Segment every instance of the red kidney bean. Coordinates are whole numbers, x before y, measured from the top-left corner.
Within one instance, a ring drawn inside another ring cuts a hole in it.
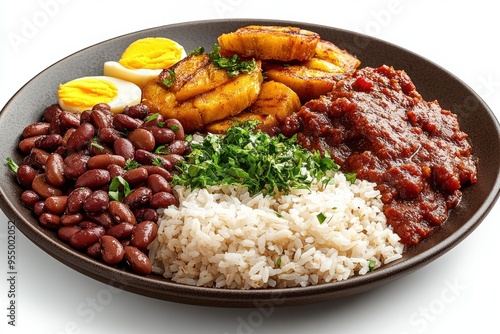
[[[56,134],[48,134],[50,135],[46,135],[42,136],[35,141],[35,147],[43,150],[52,152],[62,145],[63,139],[62,135]]]
[[[149,221],[143,221],[134,227],[131,237],[131,245],[134,246],[143,251],[146,251],[150,243],[156,238],[158,231],[158,226],[155,222]]]
[[[18,182],[20,183],[22,187],[27,189],[31,189],[32,182],[38,173],[37,172],[32,166],[28,165],[20,165],[17,171],[16,177]]]
[[[151,199],[152,195],[152,190],[146,187],[139,187],[134,189],[133,189],[130,194],[129,194],[123,199],[123,203],[124,203],[129,206],[132,210],[147,205]]]
[[[50,153],[47,152],[43,150],[36,148],[32,148],[29,154],[29,161],[32,166],[36,169],[42,170],[45,166]]]
[[[152,265],[147,255],[145,254],[137,248],[133,246],[124,246],[125,258],[134,272],[142,275],[146,275],[151,273],[152,269]]]
[[[54,104],[46,107],[43,114],[44,119],[48,122],[51,122],[53,118],[59,117],[59,114],[63,111],[58,104]]]
[[[164,155],[163,158],[164,159],[166,160],[171,164],[172,168],[178,165],[180,163],[178,162],[184,161],[184,157],[180,155],[176,154],[167,154],[169,155]]]
[[[114,237],[109,235],[105,235],[100,238],[102,260],[109,264],[117,264],[122,261],[125,253],[124,248],[120,241]]]
[[[45,205],[47,212],[60,216],[61,215],[65,212],[68,198],[68,196],[62,195],[60,196],[52,196],[45,199]]]
[[[106,127],[108,128],[100,128],[98,131],[98,136],[100,141],[106,144],[110,145],[114,143],[116,139],[122,138],[122,136],[120,132],[115,129],[111,127]]]
[[[91,123],[90,118],[92,111],[93,110],[87,109],[89,110],[85,110],[80,113],[80,125],[84,124],[85,123]]]
[[[111,216],[117,224],[123,223],[127,223],[132,225],[136,225],[136,218],[131,209],[125,204],[119,201],[110,201],[109,203],[108,210]]]
[[[114,164],[112,164],[107,167],[107,169],[110,174],[110,178],[112,179],[115,177],[124,175],[125,171],[121,166]]]
[[[93,213],[87,213],[87,217],[93,222],[100,226],[105,227],[103,228],[108,229],[112,227],[115,223],[110,213],[106,211],[101,211],[103,212]]]
[[[130,159],[134,159],[135,153],[135,149],[132,143],[128,139],[124,138],[118,138],[114,143],[113,147],[114,153],[123,157],[127,160]]]
[[[65,129],[64,128],[60,123],[60,118],[59,120],[60,114],[59,112],[50,122],[49,131],[50,134],[61,134],[63,133]]]
[[[88,220],[85,220],[81,222],[77,225],[82,229],[93,228],[94,228],[98,226],[99,225],[93,222]]]
[[[125,158],[119,155],[111,154],[100,154],[102,155],[97,155],[90,158],[87,163],[87,167],[90,169],[107,169],[108,166],[112,164],[117,165],[121,166],[119,167],[124,167],[126,162]]]
[[[73,234],[82,229],[76,226],[64,226],[60,228],[59,227],[58,234],[59,238],[64,241],[68,242]]]
[[[91,196],[92,192],[92,190],[88,187],[81,187],[73,190],[69,193],[67,203],[66,210],[66,214],[75,214],[79,212],[83,207],[83,203],[87,200],[87,198]]]
[[[153,127],[149,129],[154,137],[156,145],[163,145],[172,143],[175,139],[175,133],[171,130],[167,128]]]
[[[135,187],[140,184],[147,181],[149,175],[146,169],[142,167],[138,167],[124,172],[123,177],[130,185],[131,187]]]
[[[151,199],[150,200],[149,205],[154,208],[165,208],[172,205],[178,206],[179,203],[178,200],[172,193],[162,191],[164,192],[158,192],[152,195]]]
[[[87,248],[86,251],[87,255],[88,255],[92,258],[98,260],[102,259],[102,246],[100,242],[98,241]]]
[[[144,128],[137,128],[128,134],[128,138],[136,149],[143,149],[147,151],[153,151],[155,147],[155,139],[151,131],[148,130]]]
[[[143,104],[138,104],[131,106],[127,106],[123,109],[122,114],[132,117],[132,118],[143,119],[150,113],[150,110],[148,106]]]
[[[18,149],[24,154],[28,154],[35,146],[36,140],[42,136],[35,136],[33,137],[29,137],[24,139],[20,141],[18,145]]]
[[[167,128],[172,130],[175,134],[175,139],[178,140],[185,140],[185,133],[182,124],[179,120],[175,119],[166,119],[164,123],[164,128]]]
[[[105,229],[99,225],[95,227],[90,227],[82,229],[76,232],[70,237],[69,241],[71,245],[77,249],[84,249],[99,241],[99,240],[105,233]]]
[[[54,230],[60,228],[60,217],[57,215],[45,212],[39,216],[39,224],[45,228]]]
[[[172,170],[172,166],[169,161],[168,161],[161,156],[145,150],[141,149],[137,149],[135,152],[134,159],[139,163],[145,165],[152,165],[153,163],[166,169],[169,171]]]
[[[165,178],[167,181],[171,181],[173,178],[171,173],[167,170],[161,167],[153,165],[144,165],[140,167],[147,169],[149,175],[158,174]]]
[[[92,124],[88,123],[83,123],[76,129],[68,139],[66,146],[69,151],[76,151],[80,150],[88,145],[93,138],[95,134],[95,130]]]
[[[87,171],[87,164],[90,156],[80,153],[73,153],[69,155],[64,159],[64,173],[67,178],[72,179],[76,179],[80,176]]]
[[[64,133],[62,143],[62,149],[63,147],[66,152],[66,145],[69,138],[76,130],[76,128],[70,128]]]
[[[118,114],[113,117],[113,126],[119,131],[130,131],[136,129],[140,126],[141,126],[143,122],[142,121],[123,114]]]
[[[106,233],[109,235],[121,240],[121,239],[125,239],[130,237],[133,231],[135,225],[134,225],[127,223],[120,223],[109,228]]]
[[[103,112],[104,111],[93,109],[90,115],[90,120],[94,127],[98,129],[108,128],[112,127],[112,117],[109,113]]]
[[[41,200],[40,197],[37,193],[32,190],[25,190],[21,195],[21,200],[23,204],[31,208],[33,208],[37,202]]]
[[[162,192],[162,191],[171,193],[172,191],[171,185],[169,183],[164,177],[159,174],[153,174],[148,176],[147,183],[148,187],[152,190],[153,193]]]
[[[105,154],[111,154],[113,153],[112,149],[111,149],[104,144],[99,142],[100,141],[93,140],[89,143],[88,147],[89,155],[93,156]]]
[[[63,195],[63,191],[61,189],[54,187],[47,183],[45,178],[45,174],[41,173],[43,174],[38,174],[33,180],[32,185],[32,189],[41,197],[45,199],[52,196],[58,196]]]
[[[107,192],[102,190],[96,190],[87,198],[83,204],[83,210],[88,213],[95,213],[103,211],[107,209],[108,207],[109,201],[109,197]]]
[[[106,113],[107,114],[111,114],[111,108],[109,104],[105,103],[98,103],[92,107],[92,110],[98,110]]]
[[[157,210],[150,208],[140,208],[134,211],[134,212],[137,222],[148,221],[152,221],[156,223],[158,221],[159,217]]]
[[[187,153],[190,149],[189,143],[183,140],[176,140],[167,146],[167,150],[170,154],[174,154],[182,156],[183,155]]]
[[[80,114],[73,113],[68,111],[62,111],[59,116],[59,122],[61,126],[68,129],[71,128],[76,128],[80,126]]]
[[[39,217],[44,213],[46,212],[45,203],[45,201],[43,200],[39,200],[41,201],[36,202],[34,206],[33,207],[33,211],[36,216]]]
[[[60,154],[56,153],[51,153],[47,159],[45,167],[45,176],[48,183],[55,187],[61,187],[65,184],[66,180],[64,173],[64,160]]]
[[[84,220],[84,216],[82,213],[68,214],[64,213],[66,214],[61,215],[60,220],[61,225],[66,226],[74,226],[80,223]]]
[[[27,138],[37,136],[48,135],[49,133],[50,122],[36,122],[25,127],[23,130],[22,134],[23,138]]]
[[[93,169],[87,171],[78,177],[75,183],[75,187],[88,187],[92,189],[97,189],[106,186],[110,181],[110,172],[105,169]]]

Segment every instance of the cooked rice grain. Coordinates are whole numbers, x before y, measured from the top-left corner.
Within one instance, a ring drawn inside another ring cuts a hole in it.
[[[245,188],[236,186],[220,186],[193,190],[175,186],[180,203],[179,207],[166,208],[159,223],[158,238],[150,245],[150,256],[153,263],[153,271],[180,283],[199,286],[240,289],[305,286],[344,280],[354,275],[363,275],[370,271],[370,262],[375,260],[375,268],[402,257],[403,247],[398,237],[386,224],[379,192],[374,189],[375,184],[359,180],[352,184],[340,173],[336,173],[328,185],[313,184],[310,190],[294,190],[290,194],[277,197],[259,195],[251,196]],[[322,224],[318,219],[318,214],[323,214],[326,218]]]

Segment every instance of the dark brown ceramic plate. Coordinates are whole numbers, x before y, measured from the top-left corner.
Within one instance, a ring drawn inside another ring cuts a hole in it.
[[[56,102],[56,90],[60,83],[82,76],[101,74],[104,61],[117,60],[127,45],[138,38],[157,36],[169,37],[181,43],[189,51],[201,46],[210,49],[221,33],[233,31],[242,26],[251,24],[270,25],[292,25],[318,32],[323,39],[329,40],[357,55],[363,66],[379,66],[384,64],[406,70],[426,100],[438,99],[443,108],[450,109],[457,114],[463,130],[468,133],[479,161],[478,183],[464,189],[462,202],[451,213],[449,220],[432,235],[418,246],[407,251],[403,258],[364,276],[350,278],[346,281],[301,288],[253,290],[221,290],[180,285],[158,276],[143,277],[102,264],[67,246],[52,232],[40,227],[29,210],[21,205],[19,198],[22,191],[4,164],[0,166],[1,208],[8,217],[16,222],[18,229],[43,250],[71,268],[100,281],[138,294],[171,301],[201,305],[245,307],[273,303],[277,306],[314,303],[349,296],[370,290],[408,274],[436,259],[458,244],[476,228],[492,208],[499,195],[500,183],[500,136],[499,125],[490,109],[472,90],[454,76],[442,68],[413,53],[386,42],[351,32],[324,26],[294,22],[254,20],[226,20],[222,21],[206,21],[178,24],[141,31],[115,38],[87,48],[56,63],[39,74],[18,91],[0,113],[0,158],[12,157],[16,161],[20,160],[15,144],[25,126],[40,119],[44,107]]]

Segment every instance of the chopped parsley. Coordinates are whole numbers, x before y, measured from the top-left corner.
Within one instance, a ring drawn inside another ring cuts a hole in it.
[[[270,136],[264,132],[255,130],[258,122],[250,121],[243,124],[238,124],[228,129],[225,135],[208,134],[200,143],[191,142],[191,153],[187,155],[185,161],[180,162],[176,168],[181,172],[174,176],[172,184],[195,188],[202,188],[213,185],[239,185],[244,186],[253,194],[260,193],[274,195],[278,193],[288,193],[291,188],[308,188],[314,179],[320,180],[326,177],[326,172],[331,170],[336,171],[340,167],[328,156],[322,157],[319,152],[311,152],[298,144],[295,136],[288,138],[281,134],[274,136]]]
[[[371,272],[375,269],[376,261],[377,260],[372,259],[370,260],[369,261],[369,265],[368,267],[370,272]]]
[[[211,51],[209,55],[212,60],[218,67],[222,69],[226,69],[229,76],[232,77],[239,75],[241,72],[248,73],[252,72],[256,68],[256,63],[255,59],[248,61],[241,61],[237,53],[230,57],[225,57],[220,54],[220,47],[216,44],[214,44],[212,52]]]
[[[122,201],[124,197],[126,197],[131,191],[129,183],[122,177],[120,176],[115,176],[111,181],[108,192],[109,196],[109,198],[113,200]]]
[[[172,69],[168,69],[167,71],[168,75],[166,75],[162,82],[165,86],[169,88],[174,84],[176,75],[174,70]]]
[[[12,172],[17,173],[19,168],[19,165],[15,162],[9,157],[7,157],[6,160],[6,164],[7,166]]]

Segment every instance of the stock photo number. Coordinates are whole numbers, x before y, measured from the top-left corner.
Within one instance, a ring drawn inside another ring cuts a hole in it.
[[[7,313],[7,321],[9,325],[14,326],[16,325],[16,315],[17,311],[16,307],[17,297],[16,299],[17,277],[16,254],[16,226],[14,221],[9,220],[7,226],[7,269],[6,273],[7,287],[7,292],[8,304],[6,309]]]

